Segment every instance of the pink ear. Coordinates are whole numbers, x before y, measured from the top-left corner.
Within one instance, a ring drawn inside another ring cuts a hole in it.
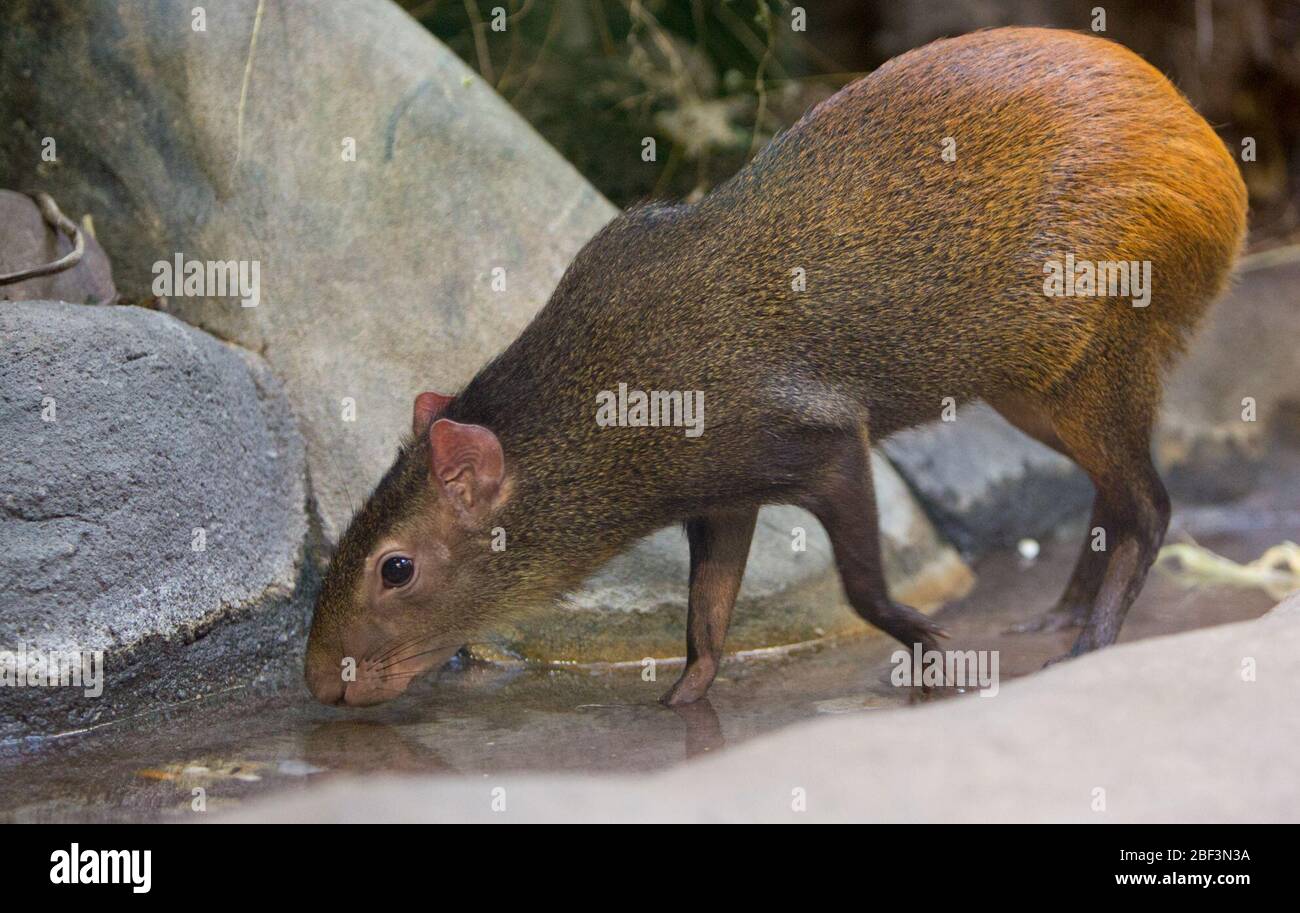
[[[417,395],[414,404],[412,427],[413,433],[417,435],[424,434],[436,417],[447,408],[453,397],[433,392],[425,392]]]
[[[491,507],[499,491],[504,475],[504,459],[500,442],[494,433],[483,426],[458,423],[447,419],[438,419],[429,430],[431,467],[432,475],[461,507],[475,515]]]

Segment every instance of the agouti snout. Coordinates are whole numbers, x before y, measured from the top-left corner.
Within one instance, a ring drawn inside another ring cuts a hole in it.
[[[307,681],[321,701],[361,705],[387,699],[504,616],[544,606],[635,540],[669,523],[685,522],[691,551],[687,667],[665,700],[678,704],[702,697],[717,670],[759,506],[790,502],[811,509],[828,533],[848,601],[861,617],[907,644],[933,647],[938,630],[925,616],[890,600],[882,573],[868,447],[899,428],[937,418],[944,403],[983,398],[1024,431],[1078,463],[1097,487],[1091,525],[1106,530],[1105,550],[1084,550],[1063,597],[1037,627],[1079,626],[1073,654],[1112,644],[1163,538],[1170,505],[1148,454],[1163,372],[1230,273],[1244,235],[1246,200],[1238,169],[1221,141],[1161,74],[1119,45],[1087,35],[1042,29],[999,29],[934,43],[896,58],[818,106],[727,183],[695,205],[637,207],[615,219],[583,248],[532,325],[453,398],[423,393],[415,402],[412,437],[340,542],[316,607],[307,653]],[[662,422],[596,421],[601,394],[621,387],[645,391],[699,391],[708,408],[697,436]]]

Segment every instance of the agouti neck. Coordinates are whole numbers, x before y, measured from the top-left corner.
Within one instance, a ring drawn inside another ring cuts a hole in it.
[[[512,486],[510,498],[495,522],[506,530],[507,548],[523,577],[539,573],[567,588],[643,536],[679,518],[683,480],[667,476],[672,463],[662,459],[663,446],[673,447],[684,434],[680,428],[602,428],[595,419],[599,391],[648,382],[646,342],[635,326],[661,298],[654,284],[620,269],[625,252],[679,243],[677,228],[687,207],[625,213],[573,264],[545,308],[507,350],[482,369],[450,405],[446,418],[488,426],[501,441]],[[592,254],[600,255],[599,269],[591,269]],[[604,277],[621,274],[623,281],[615,284]],[[628,290],[629,277],[638,287]]]

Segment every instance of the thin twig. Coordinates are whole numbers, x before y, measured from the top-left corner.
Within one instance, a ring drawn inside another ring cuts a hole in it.
[[[484,32],[484,25],[474,0],[464,0],[464,6],[471,23],[480,73],[484,80],[495,87],[496,81]]]
[[[264,9],[264,0],[259,0],[255,13],[248,53],[245,65],[237,111],[237,139],[235,165],[239,164],[242,154],[242,147],[243,127],[247,96],[251,78],[257,40]]]
[[[85,241],[81,229],[63,214],[50,196],[42,192],[29,192],[28,194],[36,203],[46,223],[57,231],[62,230],[72,241],[74,246],[72,251],[51,263],[7,274],[0,274],[0,285],[11,284],[29,279],[58,273],[74,267],[81,261],[85,248]]]
[[[772,56],[775,40],[774,17],[766,0],[759,0],[760,17],[765,25],[767,39],[765,49],[756,69],[755,80],[755,89],[758,99],[749,153],[750,158],[758,151],[760,132],[767,108],[767,93],[764,77],[765,71]]]

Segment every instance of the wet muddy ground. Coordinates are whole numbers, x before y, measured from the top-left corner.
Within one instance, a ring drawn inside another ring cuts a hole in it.
[[[192,807],[200,788],[210,815],[278,791],[299,790],[341,772],[389,771],[470,775],[523,771],[637,772],[657,769],[820,714],[873,712],[922,700],[974,699],[949,693],[924,699],[888,683],[895,643],[880,636],[863,636],[782,655],[730,659],[706,702],[677,711],[656,703],[679,670],[660,665],[656,681],[643,681],[641,670],[513,669],[458,662],[389,705],[353,711],[317,706],[302,687],[296,661],[285,661],[253,685],[79,734],[33,742],[0,755],[0,821],[202,820]],[[1013,554],[992,555],[976,565],[979,583],[968,597],[937,614],[951,633],[950,649],[999,650],[1001,682],[1032,673],[1068,648],[1074,633],[1012,634],[1005,629],[1050,607],[1064,585],[1083,533],[1080,529],[1043,544],[1032,564]],[[1168,542],[1194,540],[1226,557],[1245,563],[1282,540],[1300,540],[1300,487],[1288,472],[1245,501],[1225,508],[1177,509]],[[1130,640],[1258,617],[1279,600],[1259,589],[1193,584],[1157,568],[1130,615],[1121,639]]]

